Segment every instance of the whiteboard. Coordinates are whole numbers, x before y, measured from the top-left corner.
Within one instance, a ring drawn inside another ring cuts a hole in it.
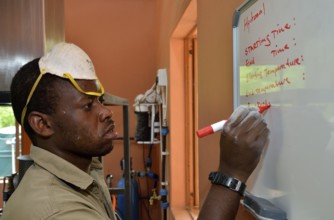
[[[334,2],[330,0],[252,0],[246,2],[235,11],[233,24],[234,64],[234,105],[258,106],[264,104],[271,104],[271,108],[263,115],[271,131],[269,145],[266,147],[259,165],[249,179],[247,183],[247,190],[257,196],[267,199],[287,213],[288,219],[299,220],[327,220],[334,219],[334,76]]]

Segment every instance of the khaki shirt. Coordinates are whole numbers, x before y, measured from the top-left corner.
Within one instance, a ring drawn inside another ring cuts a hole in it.
[[[19,185],[6,204],[4,208],[4,212],[1,220],[66,220],[116,220],[115,214],[111,207],[111,200],[109,192],[104,180],[102,165],[96,158],[92,160],[90,175],[84,172],[72,164],[57,156],[39,147],[32,146],[30,157],[34,160],[34,164],[26,171],[24,176]]]

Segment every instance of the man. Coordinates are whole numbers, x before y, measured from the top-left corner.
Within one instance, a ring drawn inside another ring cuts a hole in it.
[[[3,219],[13,220],[62,219],[116,219],[110,205],[111,201],[109,193],[104,181],[104,177],[101,163],[94,157],[103,156],[112,151],[112,141],[116,136],[111,111],[102,104],[104,91],[96,76],[92,62],[86,54],[79,48],[72,44],[61,43],[55,46],[50,53],[40,59],[36,59],[22,67],[14,77],[11,86],[12,104],[15,116],[27,132],[33,144],[30,156],[35,162],[26,173],[24,177],[6,205],[4,212]]]
[[[40,59],[36,59],[23,66],[14,77],[11,86],[12,104],[14,112],[16,118],[24,128],[32,141],[31,157],[35,162],[26,172],[17,189],[6,204],[2,220],[69,219],[73,220],[78,219],[116,219],[114,212],[111,207],[110,196],[103,177],[102,164],[95,158],[108,154],[112,149],[112,141],[117,135],[114,129],[114,124],[110,110],[103,105],[104,91],[97,77],[92,63],[87,54],[73,44],[59,43],[51,51]],[[260,114],[255,109],[240,107],[231,116],[222,133],[220,144],[221,150],[219,173],[237,179],[234,181],[245,182],[257,164],[268,135],[268,129]],[[233,219],[236,215],[241,194],[221,185],[213,185],[209,193],[200,215],[199,219]]]

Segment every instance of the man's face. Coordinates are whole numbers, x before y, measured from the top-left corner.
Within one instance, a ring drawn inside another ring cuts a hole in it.
[[[52,115],[54,126],[54,139],[55,145],[62,154],[76,155],[81,157],[104,156],[112,150],[112,140],[117,136],[113,129],[114,129],[114,122],[112,119],[112,114],[110,110],[99,102],[99,97],[86,95],[77,91],[69,82],[64,85],[59,87],[60,100],[56,109],[56,113]],[[92,80],[76,80],[80,87],[85,91],[98,91],[96,82]]]

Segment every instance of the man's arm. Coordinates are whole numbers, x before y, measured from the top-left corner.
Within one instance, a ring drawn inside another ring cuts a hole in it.
[[[256,108],[249,108],[240,106],[235,110],[228,121],[225,125],[221,134],[220,145],[220,156],[219,167],[216,171],[220,172],[226,176],[231,177],[245,183],[257,165],[263,150],[267,143],[268,139],[269,131],[265,122],[261,115]],[[237,214],[240,200],[242,196],[242,194],[222,185],[212,184],[205,201],[200,211],[199,220],[207,219],[212,220],[234,220]]]
[[[210,189],[204,204],[201,209],[200,214],[198,220],[225,220],[235,219],[238,209],[241,196],[240,194],[222,186],[212,185]]]

